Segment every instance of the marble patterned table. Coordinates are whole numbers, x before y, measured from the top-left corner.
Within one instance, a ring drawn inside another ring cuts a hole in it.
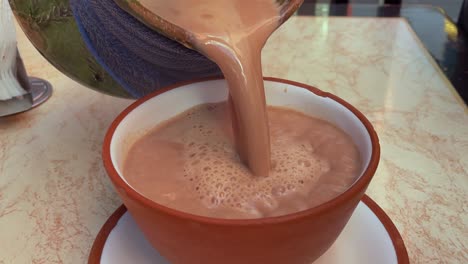
[[[403,19],[311,17],[293,17],[271,38],[263,52],[264,74],[307,83],[336,94],[358,107],[371,120],[380,136],[382,155],[380,166],[367,192],[391,217],[403,236],[412,263],[468,263],[468,113],[467,108]],[[30,74],[50,80],[55,89],[51,99],[39,108],[19,115],[0,119],[0,263],[85,263],[95,236],[106,219],[121,203],[105,174],[101,160],[101,146],[106,129],[115,116],[133,101],[110,97],[85,88],[64,76],[44,60],[28,41],[22,32],[18,30],[19,48]]]

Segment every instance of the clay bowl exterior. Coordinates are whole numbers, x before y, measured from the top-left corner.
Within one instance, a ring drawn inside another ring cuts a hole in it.
[[[379,161],[380,153],[378,138],[371,124],[362,113],[345,101],[333,95],[304,84],[273,78],[265,78],[265,84],[268,104],[288,106],[300,110],[306,109],[324,116],[331,122],[343,123],[360,150],[363,161],[362,175],[348,190],[335,198],[317,207],[285,216],[257,219],[234,220],[209,218],[186,213],[163,206],[143,196],[126,183],[125,179],[120,176],[120,168],[125,150],[137,136],[137,127],[146,126],[146,130],[156,125],[159,120],[164,120],[200,103],[221,101],[227,94],[227,90],[224,80],[200,80],[176,85],[156,92],[135,102],[121,113],[111,125],[106,135],[103,147],[103,160],[107,172],[125,205],[151,244],[173,264],[193,264],[197,263],[210,264],[229,263],[276,264],[309,264],[318,258],[332,245],[343,229],[362,197],[376,170]],[[336,110],[325,109],[327,104],[336,106]],[[225,86],[219,88],[209,86]]]

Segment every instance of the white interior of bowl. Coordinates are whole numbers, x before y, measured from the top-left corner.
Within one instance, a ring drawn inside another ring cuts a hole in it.
[[[200,104],[218,102],[226,100],[228,92],[226,82],[221,79],[190,84],[164,93],[148,100],[128,114],[117,127],[111,141],[110,148],[111,158],[116,170],[126,183],[122,173],[122,168],[126,153],[136,140],[158,124],[190,108]],[[265,81],[267,105],[288,107],[327,121],[340,128],[351,136],[360,151],[362,163],[361,176],[370,162],[372,149],[370,136],[362,122],[348,109],[332,99],[319,96],[303,88],[289,84],[271,81]]]

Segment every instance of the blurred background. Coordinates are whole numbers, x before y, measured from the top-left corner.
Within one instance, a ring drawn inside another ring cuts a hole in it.
[[[305,0],[304,3],[308,3],[331,4],[329,3],[342,4],[393,4],[410,5],[414,4],[425,5],[429,5],[442,8],[451,19],[456,22],[458,21],[461,10],[462,5],[464,0]]]

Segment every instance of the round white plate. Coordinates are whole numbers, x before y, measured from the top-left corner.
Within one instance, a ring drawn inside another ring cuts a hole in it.
[[[398,231],[391,221],[381,208],[366,195],[359,204],[347,225],[334,244],[327,252],[314,262],[314,264],[332,264],[336,263],[357,264],[405,264],[409,263],[407,252],[402,239]],[[122,206],[113,214],[102,228],[95,241],[89,259],[89,264],[170,264],[149,244],[124,206]]]
[[[39,78],[33,77],[29,77],[30,87],[29,93],[23,96],[18,97],[8,100],[4,101],[0,101],[0,117],[12,116],[18,114],[28,111],[35,108],[40,105],[46,101],[51,97],[52,93],[52,85],[47,81]]]

